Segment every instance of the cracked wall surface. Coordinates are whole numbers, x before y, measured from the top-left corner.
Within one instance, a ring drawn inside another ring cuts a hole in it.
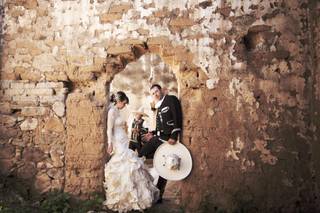
[[[183,0],[177,1],[155,0],[114,1],[108,0],[57,0],[53,1],[37,0],[11,0],[3,2],[1,70],[1,142],[0,159],[1,173],[15,176],[32,183],[32,187],[40,193],[57,188],[80,197],[88,197],[93,191],[102,191],[103,165],[106,158],[105,147],[105,112],[110,83],[116,74],[122,71],[128,63],[138,60],[145,53],[158,54],[176,75],[184,117],[182,142],[190,149],[194,162],[193,170],[190,176],[181,183],[181,205],[188,212],[228,211],[319,211],[319,188],[320,160],[317,154],[320,150],[319,141],[319,105],[320,101],[319,52],[319,1],[303,0],[203,1]]]

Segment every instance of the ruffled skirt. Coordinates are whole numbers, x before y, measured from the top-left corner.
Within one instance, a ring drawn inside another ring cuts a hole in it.
[[[118,152],[115,153],[105,167],[105,180],[104,184],[106,195],[106,200],[103,204],[113,211],[126,212],[132,210],[143,210],[151,207],[154,202],[156,202],[159,197],[159,191],[153,183],[153,178],[149,173],[142,159],[137,156],[135,152],[127,148],[120,153]]]

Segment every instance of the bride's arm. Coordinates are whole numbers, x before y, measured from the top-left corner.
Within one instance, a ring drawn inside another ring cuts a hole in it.
[[[113,130],[115,119],[115,110],[111,108],[111,110],[110,108],[108,112],[107,125],[107,137],[108,145],[108,149],[109,155],[112,151],[112,138]],[[110,149],[111,146],[111,151]]]

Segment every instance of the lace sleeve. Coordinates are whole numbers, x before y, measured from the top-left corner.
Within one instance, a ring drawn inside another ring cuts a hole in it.
[[[108,112],[107,125],[107,134],[108,144],[111,144],[112,142],[112,138],[114,123],[115,123],[116,113],[114,109],[110,108]]]

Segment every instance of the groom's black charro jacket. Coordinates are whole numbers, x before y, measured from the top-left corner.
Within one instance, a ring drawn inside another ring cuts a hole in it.
[[[182,123],[182,115],[181,106],[180,102],[176,96],[170,95],[166,95],[163,100],[160,106],[157,110],[156,123],[156,134],[161,137],[160,138],[160,139],[167,140],[170,138],[177,140],[180,133],[181,133]]]

